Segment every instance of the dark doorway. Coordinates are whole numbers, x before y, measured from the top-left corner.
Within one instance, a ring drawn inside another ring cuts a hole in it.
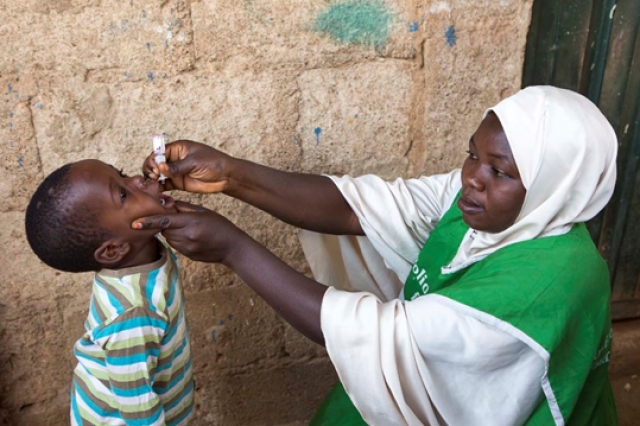
[[[578,91],[596,103],[616,130],[619,142],[617,186],[614,195],[606,209],[588,224],[592,236],[610,268],[612,288],[612,314],[614,319],[640,317],[640,173],[639,169],[640,151],[640,31],[640,0],[534,0],[531,25],[527,41],[523,79],[523,86],[548,84]]]

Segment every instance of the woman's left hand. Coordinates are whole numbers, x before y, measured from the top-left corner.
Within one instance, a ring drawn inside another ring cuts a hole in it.
[[[155,229],[161,232],[172,247],[192,260],[221,263],[233,270],[237,275],[279,313],[285,320],[312,340],[320,344],[325,344],[321,328],[320,317],[321,306],[326,287],[300,273],[288,265],[225,218],[218,214],[203,207],[182,202],[176,202],[178,214],[145,217],[134,221],[132,227],[136,229]]]
[[[233,247],[234,243],[248,236],[227,219],[216,213],[201,206],[179,201],[175,201],[178,214],[143,217],[136,220],[131,226],[136,229],[155,229],[162,232],[169,245],[192,260],[208,262],[224,263]]]

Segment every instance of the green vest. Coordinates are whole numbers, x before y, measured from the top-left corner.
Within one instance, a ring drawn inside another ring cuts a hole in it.
[[[455,201],[426,242],[405,283],[404,294],[406,301],[427,294],[438,294],[490,315],[518,337],[523,333],[534,342],[534,350],[548,358],[548,377],[541,382],[546,398],[536,408],[526,424],[534,426],[559,424],[576,425],[617,425],[617,416],[607,370],[611,346],[611,336],[609,274],[605,263],[592,242],[584,224],[576,224],[567,234],[536,239],[512,244],[461,270],[450,274],[442,274],[442,267],[449,265],[469,228],[464,222]],[[344,407],[349,400],[340,383],[329,395],[312,421],[311,425],[365,425],[353,406],[348,412]],[[333,412],[331,407],[341,407],[342,414]]]

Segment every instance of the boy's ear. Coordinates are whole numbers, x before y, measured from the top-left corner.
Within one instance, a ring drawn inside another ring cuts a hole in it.
[[[126,241],[120,241],[113,239],[111,239],[104,242],[94,253],[94,257],[98,263],[107,268],[112,269],[118,266],[131,249],[130,243]]]

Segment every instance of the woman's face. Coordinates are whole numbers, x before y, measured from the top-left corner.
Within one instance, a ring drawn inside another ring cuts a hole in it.
[[[462,212],[464,222],[475,230],[493,233],[501,232],[511,226],[517,219],[522,207],[526,193],[508,141],[498,117],[491,111],[481,123],[469,142],[468,156],[463,165],[462,172],[462,195],[457,204]]]

